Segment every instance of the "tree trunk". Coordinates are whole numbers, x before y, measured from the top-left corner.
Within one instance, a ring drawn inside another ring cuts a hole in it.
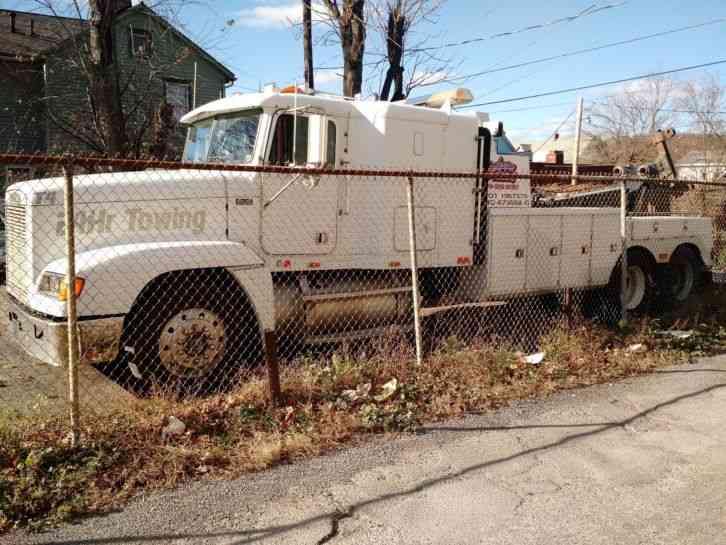
[[[405,96],[403,88],[403,74],[404,70],[402,64],[404,48],[405,30],[405,17],[400,13],[399,5],[389,13],[388,19],[386,41],[387,39],[387,54],[389,62],[389,66],[381,92],[381,100],[388,100],[392,84],[394,89],[392,101],[402,100]]]
[[[322,0],[332,20],[337,22],[344,64],[343,87],[344,96],[352,97],[361,92],[363,75],[363,61],[365,46],[366,31],[365,24],[365,0],[342,0],[342,8],[337,0]]]
[[[305,84],[308,89],[313,90],[314,88],[314,74],[313,55],[312,32],[312,23],[311,0],[303,0],[303,35],[304,57],[304,68]]]
[[[344,61],[344,95],[351,98],[362,91],[363,68],[363,62],[366,32],[364,8],[365,0],[345,0],[342,17],[339,22]]]
[[[89,91],[94,110],[96,125],[107,155],[124,155],[126,148],[126,140],[124,126],[124,119],[120,95],[118,77],[113,54],[113,22],[116,11],[114,3],[102,0],[89,0],[90,18],[89,46],[90,54],[88,65]]]
[[[361,92],[362,86],[362,61],[353,55],[344,55],[344,83],[343,94],[347,97],[353,97]]]

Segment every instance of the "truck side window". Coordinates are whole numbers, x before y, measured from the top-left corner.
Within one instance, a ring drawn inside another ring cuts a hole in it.
[[[295,116],[289,114],[283,114],[278,117],[274,132],[269,158],[269,163],[275,165],[287,165],[291,164],[302,165],[306,164],[308,155],[308,118],[303,116],[298,116],[295,122]],[[296,128],[297,136],[295,144],[293,146],[293,132],[296,123]],[[293,161],[293,148],[295,156]]]
[[[327,144],[326,165],[330,167],[335,167],[336,161],[337,131],[335,122],[329,120],[327,128]]]

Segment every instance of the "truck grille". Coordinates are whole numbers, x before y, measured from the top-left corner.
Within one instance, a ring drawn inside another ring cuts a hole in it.
[[[5,211],[6,235],[6,282],[8,292],[20,301],[27,302],[28,294],[32,277],[31,264],[28,255],[26,224],[26,207],[16,205],[6,205]]]

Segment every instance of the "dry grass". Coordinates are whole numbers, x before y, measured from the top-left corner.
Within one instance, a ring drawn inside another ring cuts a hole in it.
[[[362,441],[367,434],[415,429],[421,422],[458,416],[470,411],[501,407],[512,400],[544,396],[563,389],[600,383],[647,372],[660,366],[677,364],[708,351],[721,351],[726,334],[721,326],[724,312],[720,307],[714,318],[686,322],[683,316],[670,317],[678,327],[697,327],[699,332],[684,341],[656,335],[661,323],[644,320],[626,332],[589,324],[552,331],[540,340],[546,359],[539,365],[529,364],[506,343],[462,342],[455,338],[445,339],[420,368],[413,365],[408,345],[389,338],[363,359],[342,353],[325,359],[301,359],[283,369],[284,403],[278,408],[268,403],[265,381],[261,376],[250,380],[233,393],[183,402],[165,399],[148,400],[123,413],[102,416],[83,415],[83,447],[71,448],[66,444],[67,424],[64,420],[0,421],[0,530],[20,526],[38,527],[116,508],[138,493],[173,486],[196,478],[225,479],[328,451],[338,446]],[[161,432],[171,414],[186,424],[185,433],[165,438]],[[629,352],[628,347],[639,342],[649,348],[643,352]]]

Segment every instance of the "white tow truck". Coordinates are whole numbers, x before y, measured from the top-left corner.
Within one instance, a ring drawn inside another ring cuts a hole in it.
[[[132,365],[135,375],[162,380],[218,380],[243,362],[259,356],[266,342],[323,343],[382,334],[389,326],[410,324],[412,320],[406,178],[292,174],[186,169],[76,175],[74,181],[78,282],[71,288],[66,285],[62,178],[15,183],[6,192],[8,327],[28,353],[53,365],[67,363],[66,300],[69,288],[77,293],[81,358],[84,363],[119,362]],[[198,107],[181,120],[190,127],[183,160],[192,163],[326,167],[338,169],[389,169],[470,173],[482,170],[529,174],[530,155],[516,152],[499,124],[491,124],[486,113],[463,113],[451,107],[471,99],[464,89],[412,104],[362,100],[268,89],[264,92],[230,97]],[[617,281],[621,244],[618,206],[539,206],[533,199],[529,179],[421,179],[416,186],[416,237],[424,315],[532,294],[601,287]],[[711,263],[712,229],[709,218],[662,215],[628,218],[628,309],[642,308],[659,290],[682,302]]]

